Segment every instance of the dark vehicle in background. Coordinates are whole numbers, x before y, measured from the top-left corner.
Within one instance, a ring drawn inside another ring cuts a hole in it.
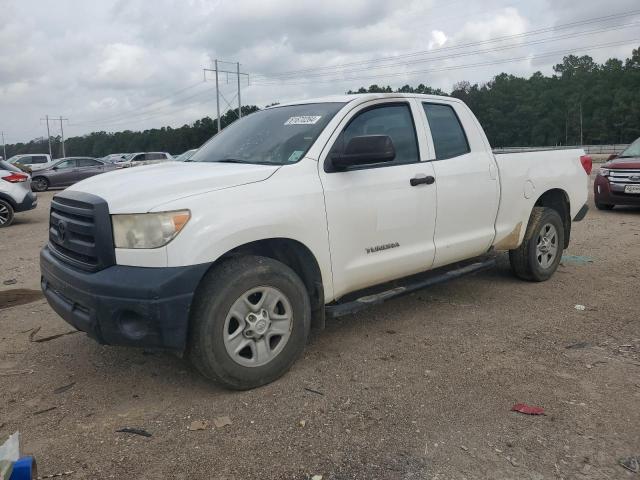
[[[596,207],[601,210],[611,210],[616,205],[640,206],[640,137],[618,156],[611,156],[609,160],[601,166],[594,182],[594,199]]]
[[[49,188],[66,187],[84,179],[99,174],[117,169],[116,165],[97,159],[89,157],[68,157],[60,159],[50,167],[33,172],[31,185],[33,190],[40,192],[45,191]]]

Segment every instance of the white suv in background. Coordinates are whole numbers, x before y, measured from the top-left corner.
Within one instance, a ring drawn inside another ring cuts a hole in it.
[[[32,170],[37,170],[51,166],[53,162],[49,154],[20,154],[12,157],[7,160],[9,163],[13,165],[17,163],[21,165],[29,167]]]
[[[31,179],[29,175],[6,161],[0,160],[0,228],[9,226],[13,221],[15,212],[20,212],[32,209],[37,206],[37,199],[36,194],[31,191]]]
[[[129,154],[125,159],[115,164],[124,168],[137,166],[154,164],[174,160],[173,156],[171,154],[164,152],[138,152]]]

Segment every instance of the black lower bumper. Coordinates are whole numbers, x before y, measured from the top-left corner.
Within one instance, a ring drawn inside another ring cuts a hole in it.
[[[184,267],[149,268],[115,265],[93,273],[81,271],[67,265],[52,255],[46,245],[40,255],[42,290],[51,307],[65,320],[74,327],[87,333],[98,342],[106,344],[165,348],[182,351],[186,345],[190,309],[195,289],[210,265],[206,264]]]
[[[35,192],[29,191],[21,202],[16,205],[15,211],[20,212],[27,211],[33,209],[37,206],[37,196]]]

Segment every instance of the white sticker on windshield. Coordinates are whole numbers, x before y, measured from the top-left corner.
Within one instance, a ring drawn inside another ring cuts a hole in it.
[[[312,125],[317,123],[322,117],[320,116],[295,116],[289,118],[283,125]]]
[[[288,163],[293,163],[299,160],[303,153],[303,151],[301,150],[295,150],[297,151],[293,151],[293,152],[288,159]]]

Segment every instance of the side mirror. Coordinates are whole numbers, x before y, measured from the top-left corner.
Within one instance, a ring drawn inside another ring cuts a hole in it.
[[[58,166],[54,166],[53,168],[52,166],[52,170],[56,171],[60,168]]]
[[[617,158],[619,156],[616,154],[612,154],[607,157],[607,161],[613,160]]]
[[[351,138],[343,152],[339,152],[332,155],[331,162],[336,170],[344,170],[350,167],[371,164],[394,161],[396,154],[392,139],[386,135],[364,135]]]

